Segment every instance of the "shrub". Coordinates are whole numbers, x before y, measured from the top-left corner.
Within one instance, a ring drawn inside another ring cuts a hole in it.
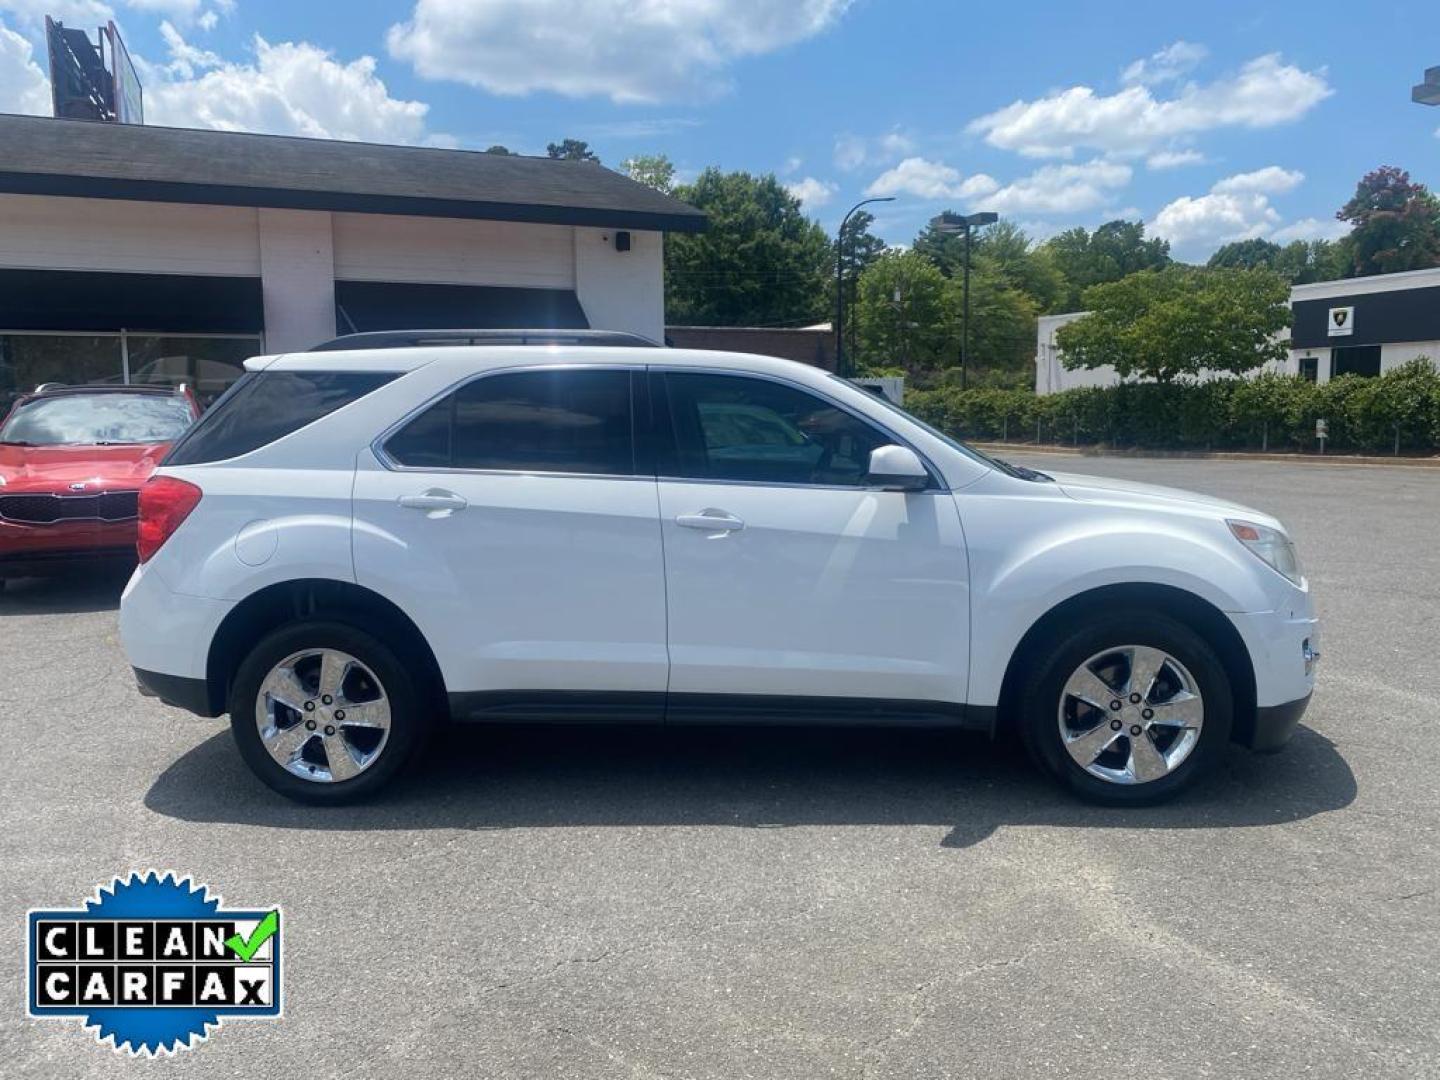
[[[1440,372],[1423,357],[1374,379],[1344,375],[1320,386],[1295,376],[1264,374],[1248,379],[1220,379],[1199,383],[1125,383],[1103,388],[1079,388],[1040,397],[1029,391],[986,387],[963,390],[952,384],[907,393],[906,406],[917,416],[953,436],[973,440],[1034,440],[1055,443],[1096,443],[1159,448],[1228,448],[1315,449],[1315,420],[1328,420],[1328,449],[1339,451],[1392,452],[1398,431],[1400,449],[1433,454],[1440,446]]]

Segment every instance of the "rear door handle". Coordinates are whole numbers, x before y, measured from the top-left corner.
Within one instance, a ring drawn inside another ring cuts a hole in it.
[[[745,527],[744,521],[722,510],[707,508],[696,513],[679,515],[675,518],[677,526],[708,531],[714,533],[737,531]]]
[[[422,494],[414,495],[403,495],[398,498],[399,505],[405,508],[428,511],[462,510],[468,505],[467,500],[459,494],[443,489],[430,489]]]

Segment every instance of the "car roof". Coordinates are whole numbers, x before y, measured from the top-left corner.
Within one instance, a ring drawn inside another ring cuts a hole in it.
[[[613,346],[601,347],[578,345],[506,345],[453,345],[365,350],[291,353],[251,358],[244,363],[247,371],[336,371],[404,373],[434,364],[462,370],[480,371],[506,367],[565,365],[688,367],[742,371],[810,380],[830,377],[826,370],[795,361],[764,355],[710,350]]]

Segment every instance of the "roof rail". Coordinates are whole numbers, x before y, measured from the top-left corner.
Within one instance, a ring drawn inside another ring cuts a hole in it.
[[[310,352],[401,348],[421,346],[510,345],[565,345],[615,347],[661,347],[658,343],[641,335],[616,331],[593,330],[534,329],[420,329],[353,333],[335,338],[312,347]]]

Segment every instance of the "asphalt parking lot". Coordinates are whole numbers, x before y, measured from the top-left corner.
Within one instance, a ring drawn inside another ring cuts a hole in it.
[[[801,731],[464,730],[445,737],[423,770],[382,803],[357,809],[309,810],[279,800],[243,769],[223,722],[199,720],[137,696],[117,641],[115,578],[14,583],[0,598],[0,813],[0,958],[0,1075],[81,1078],[157,1069],[184,1076],[808,1077],[1415,1077],[1440,1075],[1440,470],[1209,461],[1036,457],[1025,464],[1166,483],[1229,496],[1276,513],[1293,529],[1325,623],[1316,699],[1291,747],[1271,758],[1232,749],[1219,772],[1174,805],[1142,811],[1099,810],[1071,802],[1009,750],[969,736],[918,732]],[[24,1019],[23,943],[26,908],[74,906],[115,873],[154,866],[190,872],[235,905],[283,904],[286,922],[286,1014],[282,1022],[229,1022],[206,1043],[161,1066],[117,1057],[72,1023]]]

